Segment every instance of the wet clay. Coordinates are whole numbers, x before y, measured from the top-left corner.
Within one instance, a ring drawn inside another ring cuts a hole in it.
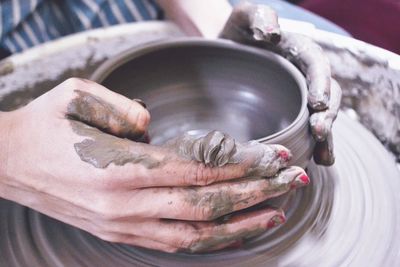
[[[226,233],[229,231],[224,227],[220,227],[223,228],[219,230],[210,237],[196,243],[189,248],[189,253],[199,253],[208,251],[214,247],[223,244],[228,244],[234,241],[236,241],[254,237],[261,235],[266,230],[265,227],[259,226],[259,228],[253,229],[246,229],[233,233]]]
[[[189,160],[195,160],[203,163],[211,167],[221,167],[227,164],[235,164],[248,162],[247,176],[256,176],[269,177],[273,175],[280,169],[286,166],[292,156],[289,151],[282,146],[278,145],[266,145],[256,141],[252,141],[242,144],[236,143],[234,139],[228,135],[218,131],[212,131],[205,136],[199,138],[187,134],[179,137],[167,142],[165,146],[175,150],[181,156]]]
[[[187,192],[184,201],[193,205],[196,209],[210,211],[210,214],[207,219],[209,220],[213,220],[232,212],[240,206],[242,207],[249,207],[256,202],[254,201],[261,198],[255,194],[252,194],[252,191],[243,192],[247,187],[256,188],[253,193],[262,192],[265,199],[272,198],[287,193],[292,189],[301,187],[309,183],[309,179],[299,167],[290,167],[281,171],[273,177],[267,179],[260,177],[249,177],[236,180],[234,186],[236,187],[240,187],[241,192],[231,186],[233,184],[227,185],[215,184],[205,189],[202,187],[191,187]]]
[[[191,135],[185,134],[166,143],[165,146],[176,150],[178,154],[188,159],[204,163],[208,166],[215,167],[221,167],[229,163],[238,163],[233,159],[233,155],[237,152],[235,140],[228,135],[218,131],[212,131],[205,136],[200,138]]]
[[[308,100],[310,107],[316,110],[322,110],[327,109],[330,97],[331,75],[330,62],[320,46],[308,37],[299,34],[284,32],[282,35],[281,41],[275,46],[275,50],[294,64],[303,72],[306,77],[308,85]]]
[[[135,139],[140,137],[144,134],[136,128],[136,124],[129,122],[126,117],[127,115],[119,111],[116,107],[91,93],[79,90],[74,91],[77,95],[70,103],[67,108],[67,118],[80,121],[97,128],[105,132],[113,134],[123,138]]]
[[[331,96],[329,104],[329,108],[325,111],[317,112],[311,115],[309,121],[310,119],[310,124],[312,133],[317,142],[321,142],[325,140],[331,131],[332,125],[336,118],[340,107],[342,95],[341,89],[335,79],[331,79]]]
[[[330,133],[332,125],[340,106],[341,92],[340,86],[334,81],[331,82],[331,71],[330,62],[320,46],[310,38],[296,33],[285,32],[281,33],[279,29],[276,12],[272,9],[268,12],[260,12],[261,7],[255,8],[259,5],[243,4],[235,7],[229,20],[222,32],[220,36],[227,39],[235,40],[235,41],[265,48],[281,55],[290,61],[302,71],[306,78],[308,86],[308,104],[313,111],[320,111],[330,110],[319,114],[316,113],[311,119],[312,133],[316,141],[325,143],[319,145],[319,151],[314,156],[324,155],[324,159],[314,158],[320,164],[329,166],[334,163],[334,159],[333,150],[323,151],[323,148],[331,148],[332,144],[325,140]],[[268,37],[268,33],[265,37],[249,23],[249,17],[256,17],[260,15],[267,16],[264,20],[258,20],[259,23],[265,23],[261,27],[267,29],[274,29],[275,34],[280,36],[275,41]],[[330,104],[331,91],[334,91],[333,101]],[[328,158],[329,154],[332,158]],[[238,29],[242,27],[241,31]]]
[[[281,38],[281,34],[277,15],[275,11],[266,5],[255,5],[248,2],[242,2],[234,7],[233,11],[219,37],[232,40],[248,40],[252,39],[257,40],[263,40],[277,45]],[[268,24],[268,27],[264,26]]]
[[[128,139],[120,138],[120,137],[131,137],[129,138],[139,137],[142,133],[138,132],[134,124],[127,121],[124,115],[120,112],[112,105],[103,100],[99,97],[83,91],[75,90],[76,96],[70,103],[67,108],[67,113],[66,117],[70,120],[71,127],[75,133],[81,136],[90,137],[80,142],[73,145],[81,160],[85,161],[98,168],[105,168],[112,163],[119,166],[129,163],[140,164],[148,168],[153,168],[158,167],[164,163],[163,159],[159,160],[154,158],[149,154],[137,152],[144,150],[139,143],[134,143]],[[119,138],[107,133],[118,133]]]
[[[153,159],[150,155],[132,153],[132,143],[128,140],[105,134],[107,133],[116,134],[121,137],[136,137],[141,136],[134,124],[128,122],[123,114],[112,105],[99,97],[83,91],[75,90],[76,96],[67,107],[67,116],[75,133],[92,138],[73,145],[76,151],[82,160],[89,163],[98,168],[105,168],[110,164],[123,165],[129,162],[134,163],[142,163],[148,168],[158,167],[161,161]],[[195,160],[211,167],[221,167],[227,164],[235,164],[251,159],[247,174],[258,176],[272,176],[290,160],[290,153],[280,146],[269,146],[253,141],[243,144],[236,144],[233,138],[218,131],[212,131],[203,137],[199,138],[185,134],[168,142],[164,145],[188,160]],[[283,158],[281,152],[286,153]]]
[[[263,5],[253,5],[248,3],[244,3],[235,7],[228,21],[220,35],[221,38],[233,40],[242,43],[247,43],[252,45],[264,47],[280,54],[297,66],[306,76],[309,89],[308,98],[309,105],[315,110],[323,110],[327,108],[330,96],[330,87],[331,71],[329,61],[323,52],[322,48],[310,38],[299,34],[286,32],[281,33],[279,26],[276,12],[272,9]]]
[[[246,201],[242,199],[241,194],[233,194],[225,190],[221,190],[214,192],[203,192],[203,190],[199,190],[196,188],[192,188],[187,195],[185,199],[188,203],[192,204],[197,209],[203,209],[207,210],[208,207],[212,210],[208,219],[213,220],[219,217],[234,211],[234,206],[241,201]]]
[[[263,193],[270,198],[278,196],[288,192],[292,189],[300,187],[309,184],[309,179],[307,175],[301,171],[300,171],[298,167],[290,167],[281,171],[274,177],[266,180],[267,184],[262,190]]]
[[[155,168],[163,165],[166,161],[157,159],[145,153],[140,153],[134,152],[140,145],[129,140],[116,137],[105,133],[96,128],[87,125],[79,121],[70,120],[71,126],[74,132],[82,136],[88,137],[90,138],[74,144],[75,150],[81,159],[97,168],[107,168],[112,162],[119,167],[128,163],[139,164],[149,169]]]

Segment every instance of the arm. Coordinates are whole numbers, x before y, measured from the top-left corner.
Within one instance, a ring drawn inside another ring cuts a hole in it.
[[[5,197],[5,190],[4,183],[6,182],[7,176],[7,168],[8,150],[8,146],[9,134],[11,126],[11,117],[12,117],[10,112],[0,112],[0,152],[1,150],[0,157],[0,197]]]
[[[158,0],[159,5],[162,7],[166,14],[167,18],[172,20],[187,34],[191,36],[202,36],[210,38],[217,38],[219,34],[222,30],[231,13],[232,9],[230,3],[226,0]]]

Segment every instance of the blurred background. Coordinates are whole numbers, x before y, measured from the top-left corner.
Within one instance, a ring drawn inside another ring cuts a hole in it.
[[[400,54],[400,0],[291,0],[290,2],[315,13],[331,21],[349,32],[353,37],[384,48]]]

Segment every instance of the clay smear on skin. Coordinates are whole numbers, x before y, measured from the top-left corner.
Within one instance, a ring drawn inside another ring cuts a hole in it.
[[[210,250],[214,247],[219,246],[222,244],[228,244],[234,241],[241,240],[261,235],[266,230],[264,227],[260,226],[254,229],[244,229],[240,231],[233,233],[227,233],[228,229],[225,229],[225,226],[221,226],[221,229],[214,233],[213,236],[200,241],[189,248],[190,253],[195,253],[204,252]]]
[[[209,215],[208,220],[213,220],[239,209],[245,208],[255,204],[263,199],[267,199],[279,196],[286,193],[292,189],[303,186],[309,182],[302,180],[303,172],[298,167],[290,167],[279,172],[275,177],[267,179],[260,177],[250,177],[238,179],[235,182],[235,186],[238,186],[242,190],[251,185],[252,190],[247,190],[246,192],[230,188],[229,185],[217,184],[208,188],[200,187],[193,187],[189,188],[186,194],[185,201],[200,210],[209,211]],[[257,194],[258,191],[262,191],[262,195]]]
[[[111,132],[111,128],[118,130],[122,137],[140,136],[136,129],[134,124],[128,122],[122,114],[112,105],[106,102],[100,98],[89,93],[78,90],[75,90],[77,97],[70,102],[67,108],[67,117],[70,121],[73,131],[77,134],[88,138],[74,145],[75,150],[82,160],[98,168],[105,168],[112,163],[119,166],[129,163],[140,164],[150,169],[158,167],[164,164],[164,160],[159,160],[148,154],[134,151],[139,149],[140,144],[134,143],[130,140],[117,137],[105,132]]]

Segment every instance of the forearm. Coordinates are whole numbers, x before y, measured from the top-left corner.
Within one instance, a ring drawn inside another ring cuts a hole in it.
[[[228,0],[158,0],[158,2],[164,10],[167,17],[172,20],[187,34],[191,36],[202,36],[210,38],[216,38],[222,30],[231,13],[232,8]]]
[[[8,176],[7,165],[9,149],[9,144],[10,132],[12,125],[12,112],[0,112],[0,197],[4,198],[5,197],[6,183],[7,185]]]

